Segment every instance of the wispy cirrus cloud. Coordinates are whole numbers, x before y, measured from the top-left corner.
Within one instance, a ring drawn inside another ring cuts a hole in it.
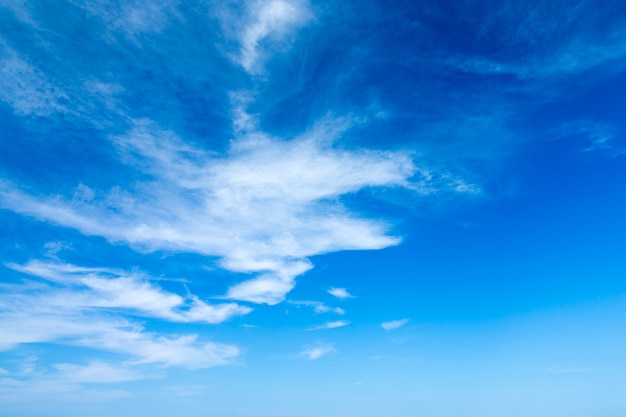
[[[307,330],[311,331],[329,329],[344,327],[350,324],[351,324],[351,322],[347,320],[335,320],[337,321],[332,321],[326,322],[323,324],[314,326],[307,329]]]
[[[396,320],[392,321],[387,321],[382,323],[381,326],[384,330],[389,331],[397,329],[405,325],[409,322],[409,319],[405,318],[405,319]]]
[[[157,33],[163,30],[174,18],[179,17],[177,10],[178,0],[165,0],[157,1],[147,0],[133,1],[123,0],[119,1],[113,0],[90,0],[86,1],[71,2],[76,6],[86,11],[88,14],[104,21],[108,30],[113,33],[118,32],[131,39],[143,33]]]
[[[313,14],[307,0],[252,0],[245,3],[245,13],[242,18],[239,10],[236,15],[226,7],[216,10],[221,19],[226,34],[236,39],[239,44],[239,50],[235,59],[249,74],[257,74],[262,72],[262,66],[264,62],[271,54],[285,49],[289,43],[288,37],[299,28],[305,25],[313,19]]]
[[[144,251],[165,250],[197,253],[221,258],[220,266],[231,271],[258,274],[254,279],[232,286],[224,298],[271,304],[279,303],[294,286],[294,278],[312,268],[308,256],[342,250],[379,249],[399,243],[400,239],[388,234],[389,226],[382,221],[362,218],[348,210],[339,200],[340,196],[370,187],[410,187],[411,177],[417,173],[410,154],[400,151],[348,150],[334,146],[334,140],[351,125],[344,119],[326,119],[292,140],[279,140],[261,132],[250,132],[234,142],[226,157],[218,157],[186,144],[173,132],[163,130],[148,121],[138,121],[127,134],[113,138],[125,163],[151,176],[151,180],[137,183],[126,192],[118,188],[99,194],[89,189],[90,199],[82,199],[31,195],[6,182],[0,184],[0,206],[46,221],[77,229],[85,234],[102,236],[114,242],[125,242]],[[81,184],[81,196],[88,187]]]
[[[68,363],[59,363],[52,365],[59,373],[58,378],[65,381],[80,383],[116,383],[136,380],[145,378],[145,375],[131,369],[127,366],[97,361],[92,361],[85,365],[80,365]]]
[[[317,344],[319,345],[311,346],[306,348],[301,352],[299,356],[304,357],[310,360],[315,360],[320,358],[323,356],[331,354],[337,352],[331,344]]]
[[[296,301],[290,300],[289,303],[298,306],[305,306],[313,308],[314,312],[318,314],[323,313],[327,313],[332,312],[341,315],[345,315],[345,310],[339,307],[331,307],[321,302],[315,301]]]
[[[20,284],[2,284],[3,297],[0,301],[0,350],[9,350],[21,345],[31,343],[46,343],[84,348],[90,351],[104,351],[121,355],[128,366],[152,364],[164,367],[205,368],[229,363],[240,354],[237,346],[200,340],[197,334],[175,335],[161,334],[146,330],[141,322],[130,319],[128,315],[167,321],[219,323],[233,316],[249,313],[250,309],[231,303],[212,306],[191,295],[183,297],[168,292],[147,281],[144,277],[104,268],[87,268],[64,264],[32,261],[24,265],[8,265],[13,269],[45,280],[43,281],[30,280]],[[133,371],[129,367],[129,373],[118,373],[95,360],[96,365],[75,370],[82,372],[85,376],[97,373],[130,377]],[[57,369],[62,371],[72,364]]]
[[[18,116],[48,116],[56,112],[64,112],[68,111],[67,103],[69,98],[67,93],[53,82],[41,71],[27,62],[15,51],[5,46],[0,38],[0,100],[9,104]]]
[[[473,34],[475,41],[481,42],[488,38],[494,41],[498,52],[478,50],[458,55],[453,51],[447,55],[447,62],[461,70],[478,74],[502,75],[512,75],[524,81],[542,81],[584,72],[608,64],[612,65],[614,72],[624,68],[626,32],[620,18],[611,12],[611,7],[599,11],[594,1],[582,0],[573,7],[566,1],[530,4],[526,3],[504,2],[490,9],[488,13],[472,14],[471,10],[476,6],[470,2],[458,9],[480,19],[480,29]]]
[[[332,287],[327,290],[328,293],[337,298],[344,299],[350,298],[354,298],[354,296],[349,293],[345,288]]]
[[[582,142],[580,146],[580,151],[586,153],[597,152],[615,157],[626,154],[626,142],[618,127],[614,124],[590,119],[583,119],[565,123],[550,132],[550,136],[559,139],[570,140],[574,139]]]
[[[138,274],[131,274],[104,268],[91,268],[74,266],[69,264],[32,261],[24,265],[10,264],[6,265],[15,270],[49,280],[64,285],[61,289],[54,290],[41,299],[45,303],[67,309],[127,309],[144,316],[180,322],[195,322],[220,323],[233,317],[250,313],[251,308],[232,303],[210,305],[191,294],[185,297],[165,291]]]

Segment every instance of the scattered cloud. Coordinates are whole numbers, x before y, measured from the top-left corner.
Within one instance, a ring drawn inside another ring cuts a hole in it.
[[[445,55],[448,63],[464,71],[478,74],[499,75],[512,75],[522,80],[543,80],[581,73],[609,63],[613,64],[614,70],[624,69],[623,59],[626,55],[626,31],[620,21],[607,14],[611,9],[598,10],[594,1],[580,0],[575,7],[559,7],[559,19],[537,18],[554,13],[554,4],[533,4],[504,2],[493,8],[486,14],[473,14],[473,18],[480,18],[480,28],[474,34],[476,42],[483,42],[488,38],[501,53],[489,48],[488,53],[467,52],[461,55],[456,55],[451,51]],[[598,25],[603,25],[603,31],[598,31]],[[472,8],[473,4],[469,3],[465,7]]]
[[[103,309],[128,309],[139,315],[179,322],[193,322],[220,323],[236,316],[244,315],[250,312],[251,308],[233,303],[210,305],[191,294],[184,297],[165,291],[142,276],[104,268],[88,268],[67,264],[36,261],[31,261],[24,265],[10,264],[6,266],[15,270],[52,281],[58,284],[64,284],[63,288],[50,291],[43,300],[49,305],[57,305],[62,308]]]
[[[171,23],[172,18],[179,16],[177,9],[178,0],[161,0],[157,1],[147,0],[132,1],[126,0],[112,2],[111,0],[99,1],[87,0],[89,1],[72,1],[76,6],[80,7],[90,15],[101,19],[105,22],[107,29],[110,33],[120,33],[131,40],[135,40],[138,35],[146,33],[159,33]]]
[[[626,144],[621,136],[618,127],[614,124],[588,119],[583,119],[565,123],[550,132],[554,138],[568,140],[574,139],[582,141],[581,151],[585,153],[598,152],[615,157],[626,154]]]
[[[32,261],[24,265],[7,265],[15,270],[40,278],[45,281],[28,281],[18,284],[6,284],[2,286],[3,296],[0,300],[0,350],[8,350],[27,343],[46,343],[79,347],[120,354],[124,357],[126,365],[155,364],[163,367],[178,366],[188,368],[203,368],[230,363],[240,353],[236,346],[199,340],[197,334],[169,335],[147,331],[142,323],[128,318],[128,314],[153,319],[173,321],[219,323],[233,316],[247,313],[251,309],[231,303],[212,306],[191,295],[184,297],[166,291],[148,281],[146,277],[104,268],[86,268],[67,264]],[[86,378],[90,375],[105,375],[129,378],[133,374],[115,370],[100,362],[94,362],[83,368],[73,368]],[[68,370],[70,365],[60,365],[59,371]],[[34,369],[35,362],[31,361],[30,369]]]
[[[315,301],[296,301],[290,300],[289,303],[294,305],[301,306],[305,306],[312,307],[317,314],[330,312],[335,313],[341,315],[345,315],[345,310],[339,307],[330,307],[321,302]]]
[[[307,0],[254,0],[247,3],[247,15],[242,19],[239,13],[234,15],[224,8],[218,12],[228,35],[235,36],[240,46],[237,61],[249,74],[258,74],[262,69],[262,64],[270,55],[287,47],[291,36],[296,30],[304,26],[313,19],[313,14]]]
[[[384,330],[389,331],[399,328],[403,326],[409,322],[409,319],[405,318],[405,319],[396,320],[392,321],[387,321],[382,323],[381,326]]]
[[[351,295],[345,288],[342,288],[332,287],[326,291],[330,294],[337,298],[344,299],[348,298],[352,298],[355,296]]]
[[[329,354],[336,353],[336,351],[332,345],[328,344],[318,345],[310,347],[305,348],[300,354],[301,357],[304,357],[310,360],[315,360],[321,357]]]
[[[349,325],[351,322],[347,320],[336,320],[338,321],[333,321],[327,322],[323,324],[312,327],[306,330],[312,331],[317,330],[330,329],[342,327]]]
[[[197,253],[221,258],[219,266],[230,271],[259,274],[254,278],[231,287],[224,298],[276,305],[295,286],[295,278],[313,267],[307,257],[340,250],[381,249],[399,243],[401,239],[388,235],[389,225],[379,220],[364,219],[349,211],[339,200],[339,196],[368,187],[406,187],[416,170],[409,153],[398,151],[348,150],[333,146],[335,139],[351,125],[346,119],[325,119],[291,141],[280,140],[259,132],[252,132],[233,142],[227,157],[217,158],[211,153],[186,145],[174,132],[161,130],[149,121],[138,121],[127,134],[112,138],[125,162],[152,177],[152,181],[136,183],[127,191],[117,188],[97,194],[89,201],[28,194],[8,182],[0,182],[0,206],[42,220],[77,229],[85,234],[102,236],[113,242],[125,242],[142,251],[166,250]]]
[[[40,71],[26,61],[16,52],[4,46],[0,40],[0,100],[10,105],[15,113],[20,116],[48,116],[56,112],[64,112],[68,111],[66,104],[68,96],[61,88],[55,85]]]
[[[58,377],[66,381],[81,383],[115,383],[136,380],[145,378],[145,376],[138,372],[130,369],[126,366],[115,365],[103,362],[94,361],[86,365],[80,365],[65,363],[60,363],[52,366],[61,374]]]

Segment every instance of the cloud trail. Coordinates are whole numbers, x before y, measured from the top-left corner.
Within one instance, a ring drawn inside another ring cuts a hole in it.
[[[315,360],[321,357],[329,354],[336,353],[336,351],[332,345],[328,344],[318,345],[310,347],[305,348],[300,354],[301,357],[304,357],[310,360]]]
[[[311,331],[312,331],[338,328],[347,326],[352,323],[351,322],[347,320],[338,320],[334,321],[330,321],[323,324],[311,327],[306,330]]]
[[[327,290],[328,293],[337,298],[344,299],[351,298],[355,297],[349,293],[345,288],[341,288],[333,287]]]
[[[409,322],[409,319],[403,319],[384,322],[380,325],[384,330],[389,331],[397,329],[405,325]]]
[[[227,156],[221,158],[186,144],[174,132],[162,130],[146,120],[138,121],[127,134],[111,138],[117,145],[122,159],[128,164],[150,176],[152,180],[137,183],[128,191],[117,188],[98,194],[83,183],[73,199],[56,196],[33,196],[6,182],[0,184],[0,206],[45,221],[76,229],[87,235],[103,236],[113,242],[125,242],[142,251],[168,250],[178,252],[192,252],[220,258],[220,266],[230,271],[259,274],[254,278],[231,287],[224,298],[271,304],[279,303],[295,284],[294,278],[311,269],[310,256],[341,250],[378,249],[399,243],[400,239],[388,234],[389,226],[382,221],[365,219],[349,211],[339,200],[341,196],[371,187],[408,187],[416,168],[409,154],[399,151],[347,150],[334,146],[333,142],[350,124],[341,119],[326,119],[292,140],[279,140],[261,132],[250,133],[234,142]],[[87,193],[90,199],[75,198]]]

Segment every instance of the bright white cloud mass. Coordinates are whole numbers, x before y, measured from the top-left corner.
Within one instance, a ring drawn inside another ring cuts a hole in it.
[[[626,20],[622,1],[560,0],[531,2],[416,2],[281,0],[26,0],[0,0],[0,353],[0,415],[68,417],[134,414],[237,417],[381,415],[510,415],[515,412],[534,417],[622,416],[580,403],[581,392],[594,392],[581,377],[613,382],[603,388],[604,398],[622,398],[613,379],[621,375],[622,331],[613,331],[621,306],[576,313],[575,326],[551,310],[622,295],[625,197],[623,191],[625,143],[623,114]],[[503,388],[502,375],[516,379],[516,392],[502,394],[506,404],[526,405],[512,411],[492,401]],[[585,369],[573,383],[571,372],[545,372],[540,385],[529,371],[557,368]],[[538,397],[554,400],[554,407],[529,406]],[[486,375],[472,380],[472,395],[465,390],[469,375]],[[593,329],[594,337],[581,337],[577,329]],[[489,403],[488,411],[464,405]],[[568,362],[552,354],[567,351]]]
[[[192,252],[221,258],[220,266],[233,272],[260,273],[257,277],[231,287],[225,298],[271,304],[279,303],[294,286],[294,278],[313,267],[306,257],[339,250],[378,249],[397,244],[400,239],[387,235],[388,227],[384,222],[362,218],[348,210],[339,200],[342,195],[355,192],[365,187],[406,186],[417,170],[407,153],[364,150],[344,150],[334,147],[334,141],[350,125],[349,121],[330,119],[319,123],[305,133],[288,141],[278,140],[260,132],[254,132],[236,140],[226,156],[220,158],[186,144],[172,132],[159,129],[149,122],[140,120],[126,135],[112,138],[123,160],[150,176],[151,180],[133,184],[132,189],[115,188],[98,195],[85,184],[79,185],[73,197],[51,196],[33,196],[6,182],[0,186],[0,204],[6,208],[63,226],[75,228],[85,234],[102,236],[113,242],[126,242],[140,250],[164,250]],[[340,288],[335,291],[334,296],[345,297]]]

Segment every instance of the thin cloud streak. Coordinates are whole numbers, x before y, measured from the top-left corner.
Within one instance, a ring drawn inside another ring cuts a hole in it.
[[[380,325],[384,330],[389,331],[397,329],[405,325],[409,322],[409,319],[405,318],[405,319],[384,322]]]
[[[197,253],[221,258],[218,265],[230,271],[259,274],[254,278],[231,287],[224,298],[276,305],[295,286],[295,278],[313,267],[307,257],[342,250],[379,249],[400,243],[399,238],[388,235],[389,226],[382,221],[359,218],[338,201],[339,196],[368,187],[408,187],[416,168],[408,153],[398,151],[346,150],[333,147],[333,141],[350,126],[342,119],[326,119],[291,141],[280,140],[259,132],[246,135],[233,143],[226,158],[217,158],[206,152],[187,145],[171,131],[164,131],[147,121],[138,121],[127,134],[113,138],[125,163],[150,175],[154,180],[136,184],[128,192],[117,188],[100,194],[84,184],[80,185],[81,196],[88,190],[91,200],[29,195],[7,182],[0,183],[0,206],[42,220],[77,229],[87,235],[103,236],[113,242],[125,242],[142,251],[166,250]]]
[[[327,344],[325,345],[319,345],[311,347],[306,348],[301,352],[299,356],[304,357],[309,360],[315,360],[321,358],[321,357],[329,354],[336,353],[336,351],[332,345]]]
[[[331,287],[331,288],[327,290],[328,293],[337,298],[344,299],[350,298],[354,298],[354,296],[352,295],[344,288]]]
[[[332,321],[316,326],[307,329],[308,331],[312,331],[337,328],[344,327],[350,324],[351,324],[351,322],[347,320],[339,320],[335,321]]]
[[[237,26],[233,29],[237,34],[240,45],[240,53],[238,59],[239,64],[250,74],[258,74],[262,69],[262,64],[272,53],[285,48],[286,37],[299,28],[307,24],[313,17],[308,2],[299,0],[258,0],[248,2],[248,14],[247,22],[240,26],[233,19],[224,23]]]
[[[33,343],[47,343],[83,347],[91,350],[112,352],[124,355],[128,365],[155,364],[165,367],[203,368],[228,364],[240,353],[236,346],[198,340],[197,334],[169,335],[146,331],[142,323],[127,318],[129,314],[148,318],[172,321],[218,323],[236,315],[246,314],[251,309],[233,304],[210,306],[191,294],[185,298],[165,291],[141,277],[104,268],[87,268],[64,264],[33,261],[25,265],[7,265],[15,270],[44,279],[44,281],[26,281],[22,284],[6,284],[2,286],[3,296],[0,300],[0,350],[10,350],[19,345]],[[101,365],[100,371],[105,371]]]
[[[140,275],[127,273],[104,268],[86,268],[67,264],[32,261],[24,265],[10,264],[6,266],[17,271],[49,280],[65,286],[49,293],[41,299],[50,305],[57,305],[62,308],[107,309],[130,309],[139,315],[179,322],[193,322],[220,323],[236,316],[244,315],[252,311],[251,308],[233,303],[210,305],[191,294],[184,298],[176,294],[166,292]]]
[[[289,303],[298,306],[305,306],[313,308],[313,309],[316,314],[327,313],[332,312],[341,315],[345,315],[345,310],[339,307],[331,307],[321,302],[315,301],[294,301],[290,300]]]

